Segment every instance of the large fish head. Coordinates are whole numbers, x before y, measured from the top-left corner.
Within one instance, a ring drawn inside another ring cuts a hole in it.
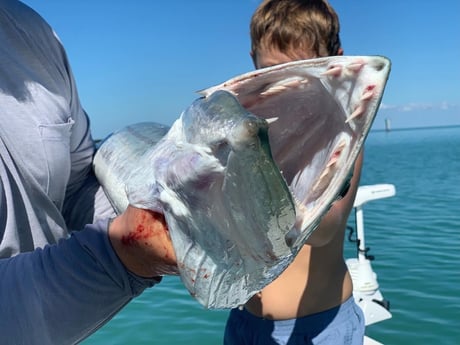
[[[351,176],[354,162],[362,146],[377,112],[390,70],[390,62],[387,58],[378,56],[340,56],[293,62],[267,68],[248,73],[201,92],[206,96],[218,90],[226,90],[232,92],[243,106],[252,113],[270,121],[269,136],[270,144],[274,158],[287,181],[296,200],[297,217],[295,226],[286,237],[287,243],[294,248],[300,247],[315,229],[330,206],[340,196]]]
[[[181,278],[192,295],[205,306],[211,308],[227,308],[241,304],[280,274],[292,259],[291,250],[286,244],[285,237],[295,223],[295,205],[289,188],[272,157],[268,141],[268,125],[266,120],[252,114],[240,104],[234,95],[224,90],[218,90],[208,96],[197,99],[180,116],[161,140],[152,147],[143,139],[151,137],[146,131],[151,131],[156,127],[131,126],[117,133],[102,145],[96,161],[101,165],[107,161],[114,176],[111,181],[125,181],[129,203],[135,206],[155,210],[164,214],[166,219],[175,251]],[[113,185],[108,185],[107,191],[113,190]],[[142,151],[140,156],[132,151]]]
[[[375,116],[389,72],[390,62],[384,57],[332,57],[290,63],[248,73],[203,91],[204,96],[187,108],[169,130],[146,124],[130,126],[112,135],[101,147],[95,157],[95,171],[106,191],[117,203],[121,212],[128,203],[127,189],[131,204],[165,213],[176,255],[182,280],[192,295],[207,308],[230,308],[244,303],[253,295],[275,279],[288,265],[334,201],[339,197]]]
[[[240,104],[234,95],[225,90],[218,90],[208,96],[197,99],[186,109],[170,128],[153,123],[141,123],[128,126],[116,132],[104,141],[95,156],[94,167],[97,176],[117,212],[121,213],[130,204],[164,213],[170,232],[182,280],[190,292],[200,303],[209,308],[230,308],[243,303],[282,272],[292,259],[291,250],[286,244],[285,237],[295,223],[295,205],[289,188],[272,157],[268,141],[268,126],[267,121],[252,114]]]

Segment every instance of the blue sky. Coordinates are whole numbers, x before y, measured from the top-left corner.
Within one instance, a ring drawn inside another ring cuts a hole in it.
[[[197,96],[194,92],[253,69],[249,54],[248,23],[260,0],[171,0],[165,1],[143,0],[78,0],[23,0],[42,15],[55,29],[65,46],[77,81],[81,100],[91,119],[94,137],[103,137],[112,131],[131,123],[149,121],[171,124]],[[373,129],[383,128],[385,118],[390,118],[394,128],[460,124],[460,0],[448,0],[441,2],[427,0],[383,1],[355,0],[330,0],[341,18],[341,38],[346,55],[384,55],[392,59],[392,70],[379,113]]]

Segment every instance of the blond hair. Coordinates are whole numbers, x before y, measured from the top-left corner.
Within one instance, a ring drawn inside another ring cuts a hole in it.
[[[338,55],[339,48],[341,48],[339,34],[340,27],[338,17],[336,13],[326,0],[265,0],[259,6],[253,15],[250,24],[251,46],[252,54],[256,55],[259,49],[275,49],[287,55],[291,52],[301,49],[316,57]]]

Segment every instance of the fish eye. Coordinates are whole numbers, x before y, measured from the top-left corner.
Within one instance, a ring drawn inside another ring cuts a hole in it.
[[[226,166],[227,161],[231,148],[228,141],[225,139],[221,139],[211,144],[211,149],[215,156],[220,162],[223,166]]]

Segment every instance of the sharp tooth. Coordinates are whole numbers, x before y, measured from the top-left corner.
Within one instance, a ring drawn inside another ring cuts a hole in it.
[[[314,192],[316,192],[318,189],[323,188],[323,191],[325,188],[324,182],[325,183],[327,184],[328,182],[327,180],[326,182],[324,181],[325,177],[329,174],[329,170],[331,169],[326,169],[321,175],[318,179],[313,186],[311,190]]]
[[[346,66],[347,69],[354,72],[359,72],[362,68],[364,65],[364,63],[362,62],[355,62],[357,63],[353,63]]]
[[[307,78],[299,77],[291,77],[293,78],[288,78],[280,81],[272,85],[266,90],[260,93],[261,96],[266,96],[278,93],[284,91],[289,88],[299,87],[300,85],[308,83],[308,79]]]
[[[342,72],[342,66],[333,66],[326,71],[320,74],[323,76],[330,76],[339,77]]]
[[[329,168],[336,163],[339,157],[340,153],[339,151],[338,155],[335,156],[331,158],[329,162],[327,163],[326,167]]]
[[[343,151],[347,144],[346,143],[343,139],[337,146],[337,147],[331,156],[330,160],[329,161],[326,166],[326,168],[329,168],[335,164],[339,159]]]
[[[347,123],[351,121],[353,119],[357,117],[358,117],[363,114],[365,110],[363,105],[359,105],[351,115],[346,119],[345,123]]]
[[[277,85],[273,86],[268,89],[260,94],[261,96],[265,96],[274,94],[279,93],[285,90],[286,90],[287,87],[283,85]]]
[[[369,90],[369,91],[364,92],[360,100],[362,101],[366,101],[370,100],[373,96],[374,94],[373,90]]]
[[[274,118],[270,118],[266,119],[266,120],[268,124],[272,124],[273,123],[279,119],[278,117],[272,117]]]
[[[327,166],[326,168],[322,173],[318,179],[317,185],[318,184],[319,184],[320,181],[329,174],[330,170],[329,166],[328,168]]]
[[[295,78],[290,78],[280,81],[279,84],[288,87],[296,87],[307,81],[306,79],[297,77],[293,77]]]
[[[373,97],[374,95],[374,90],[376,86],[377,85],[369,85],[365,90],[363,93],[362,98],[361,96],[361,101],[367,101]]]

